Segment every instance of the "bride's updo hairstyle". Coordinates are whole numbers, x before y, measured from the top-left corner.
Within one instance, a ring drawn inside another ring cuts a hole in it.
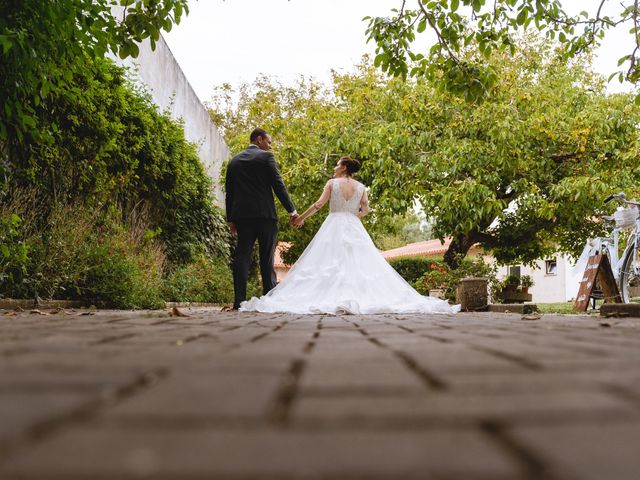
[[[347,156],[340,158],[340,164],[346,167],[348,175],[350,176],[359,171],[361,166],[360,162],[348,156]]]

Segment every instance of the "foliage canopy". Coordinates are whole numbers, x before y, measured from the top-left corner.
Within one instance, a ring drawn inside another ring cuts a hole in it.
[[[48,138],[51,131],[61,126],[41,123],[38,113],[39,105],[62,94],[79,96],[83,94],[73,82],[74,75],[82,74],[86,68],[85,57],[102,58],[109,51],[122,57],[137,56],[139,48],[135,43],[149,37],[152,49],[159,38],[161,30],[168,30],[188,12],[188,0],[135,1],[131,0],[6,0],[0,3],[0,91],[4,94],[0,98],[0,147],[17,150],[25,137]]]
[[[234,93],[228,86],[222,88],[214,99],[210,114],[224,130],[232,152],[245,147],[250,129],[259,125],[271,132],[276,142],[276,156],[298,208],[304,208],[317,198],[338,156],[349,154],[363,161],[360,179],[369,186],[374,212],[366,221],[373,233],[392,215],[404,213],[417,201],[434,221],[433,230],[437,237],[453,236],[452,245],[445,259],[450,266],[476,242],[493,252],[500,262],[531,262],[555,250],[578,254],[586,238],[602,230],[594,215],[600,211],[599,200],[614,190],[634,191],[640,174],[638,126],[640,111],[628,94],[607,95],[604,80],[590,71],[588,63],[581,61],[566,62],[533,37],[513,54],[495,51],[488,60],[496,74],[494,93],[479,104],[466,102],[456,95],[438,88],[438,79],[418,82],[384,76],[367,60],[352,74],[335,74],[329,90],[314,82],[302,79],[296,87],[286,87],[263,77],[239,89],[239,103],[227,102]],[[283,228],[282,238],[295,244],[284,258],[291,261],[302,251],[324,216],[316,214],[300,231]]]
[[[440,85],[450,91],[464,95],[467,99],[476,100],[483,98],[498,83],[496,72],[489,60],[493,52],[508,52],[513,56],[518,48],[517,36],[519,32],[535,30],[542,33],[548,41],[558,41],[562,58],[566,60],[589,51],[601,41],[609,29],[627,29],[634,39],[634,49],[619,59],[618,66],[625,66],[626,70],[613,72],[610,76],[636,83],[640,80],[640,9],[638,0],[625,0],[615,3],[609,0],[597,0],[591,12],[584,10],[577,15],[572,15],[564,11],[561,0],[402,0],[389,17],[364,17],[368,21],[367,38],[376,44],[375,64],[392,75],[436,78],[437,74],[442,73]],[[467,55],[471,45],[477,53],[471,57]]]

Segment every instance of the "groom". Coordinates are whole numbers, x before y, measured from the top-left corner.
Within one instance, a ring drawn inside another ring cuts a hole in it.
[[[265,130],[257,128],[251,132],[249,147],[230,160],[226,175],[226,214],[232,234],[237,234],[237,244],[233,257],[234,299],[233,309],[237,311],[241,302],[246,300],[246,289],[253,246],[258,239],[259,246],[260,268],[264,294],[275,288],[277,281],[274,266],[274,256],[278,232],[276,210],[272,190],[276,195],[280,202],[289,213],[292,225],[298,215],[277,167],[271,148],[272,140]]]

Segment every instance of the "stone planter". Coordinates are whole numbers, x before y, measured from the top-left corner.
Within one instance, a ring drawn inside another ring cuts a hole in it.
[[[444,299],[445,297],[444,289],[430,289],[429,292],[429,296],[441,299]]]
[[[471,311],[486,310],[488,303],[488,279],[484,278],[478,278],[471,277],[469,278],[462,278],[456,289],[456,303],[461,304],[461,311]]]
[[[532,295],[528,293],[521,292],[515,291],[510,291],[505,289],[500,292],[499,296],[499,300],[503,303],[519,303],[530,302],[532,299]]]

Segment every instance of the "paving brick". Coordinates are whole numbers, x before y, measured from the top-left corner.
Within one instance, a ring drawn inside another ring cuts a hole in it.
[[[82,406],[96,396],[75,392],[38,392],[34,393],[24,392],[0,392],[0,442],[13,439],[29,432],[31,428],[47,420],[65,415]]]
[[[382,432],[332,432],[257,430],[250,432],[226,431],[158,431],[84,430],[63,433],[55,442],[46,442],[15,458],[0,468],[0,475],[20,474],[24,478],[46,478],[50,475],[59,478],[93,478],[96,473],[102,478],[153,477],[161,471],[167,478],[187,478],[198,475],[202,478],[293,478],[307,479],[330,478],[387,478],[391,479],[460,478],[511,479],[519,478],[519,466],[498,448],[487,442],[482,435],[470,431]]]
[[[223,417],[224,416],[253,417],[265,417],[271,407],[271,401],[282,381],[280,375],[266,374],[258,375],[254,374],[224,373],[219,372],[208,374],[202,371],[196,374],[186,372],[176,371],[169,376],[138,395],[123,401],[108,411],[109,415],[122,416],[150,415],[161,416],[182,415]]]
[[[418,390],[424,390],[425,386],[419,378],[403,366],[398,360],[391,358],[361,361],[357,359],[338,361],[321,361],[311,357],[300,381],[300,388],[304,389],[308,387],[312,388],[317,387],[336,388],[363,387],[412,388]]]
[[[584,480],[637,480],[640,476],[640,422],[610,423],[598,422],[596,417],[592,424],[562,425],[529,426],[513,429],[515,439],[533,451],[552,468],[568,478],[578,478]]]
[[[228,312],[183,308],[189,317],[170,317],[167,311],[97,311],[90,315],[39,315],[23,312],[15,316],[0,315],[0,478],[44,480],[168,479],[281,480],[380,480],[385,479],[490,480],[625,479],[638,470],[634,454],[640,422],[640,319],[545,315],[533,322],[516,315],[493,313],[466,313],[455,315],[306,316]]]
[[[504,394],[464,395],[441,393],[420,395],[382,396],[304,396],[304,390],[294,408],[293,418],[308,423],[312,421],[320,423],[327,421],[332,422],[377,419],[411,419],[444,423],[449,422],[498,420],[508,422],[554,421],[560,418],[608,415],[619,417],[637,418],[640,413],[633,405],[606,393],[595,391],[567,392],[544,392],[503,395]]]

